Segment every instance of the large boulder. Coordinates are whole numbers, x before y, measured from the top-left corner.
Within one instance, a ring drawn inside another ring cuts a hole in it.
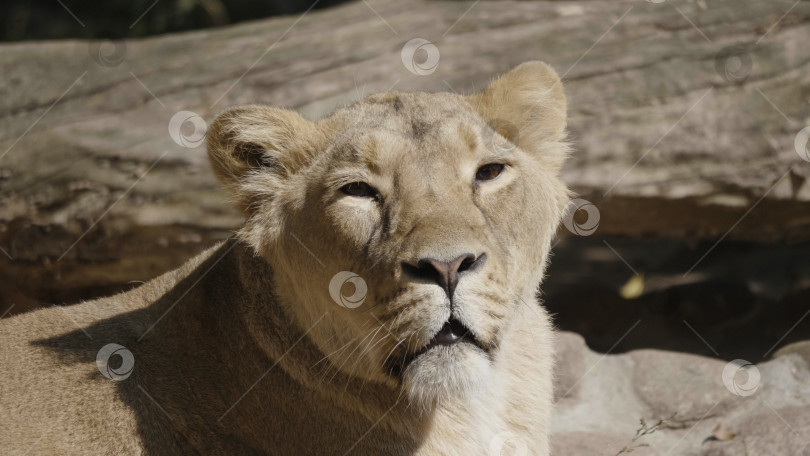
[[[729,362],[699,356],[655,350],[640,350],[618,355],[596,353],[588,349],[579,335],[561,332],[558,341],[558,375],[556,379],[557,400],[553,417],[552,454],[592,454],[615,455],[630,453],[644,455],[808,455],[810,451],[810,369],[806,360],[793,352],[756,365],[739,360]]]

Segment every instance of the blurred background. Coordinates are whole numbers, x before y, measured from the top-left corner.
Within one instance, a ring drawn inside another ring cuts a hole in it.
[[[541,59],[553,65],[564,80],[569,99],[571,140],[575,150],[562,175],[579,196],[559,234],[542,296],[560,328],[581,333],[592,350],[617,353],[639,348],[661,348],[758,363],[788,343],[810,338],[810,160],[807,149],[810,120],[810,5],[806,2],[749,0],[485,1],[319,1],[287,1],[151,0],[94,2],[10,0],[0,5],[0,69],[0,315],[9,316],[45,305],[66,304],[126,290],[175,267],[232,232],[242,222],[209,172],[203,139],[205,124],[229,106],[262,102],[297,109],[313,119],[373,92],[408,90],[474,92],[498,74],[526,60]]]
[[[301,13],[309,9],[322,9],[342,3],[346,0],[320,0],[313,6],[312,0],[228,0],[154,0],[112,1],[96,4],[71,0],[50,1],[46,0],[7,0],[3,2],[2,41],[8,41],[78,38],[82,39],[105,38],[124,39],[221,26],[273,16]]]

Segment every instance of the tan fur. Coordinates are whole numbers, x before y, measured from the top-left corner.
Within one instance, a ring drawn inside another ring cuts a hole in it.
[[[494,81],[486,91],[473,95],[402,93],[376,94],[314,123],[290,111],[262,106],[239,107],[223,114],[209,127],[208,144],[213,169],[248,219],[235,237],[206,251],[180,268],[123,294],[66,307],[52,307],[0,321],[0,454],[332,454],[465,455],[488,454],[502,441],[527,448],[530,454],[547,455],[552,393],[552,333],[549,318],[535,297],[549,256],[550,243],[569,196],[557,173],[565,157],[565,98],[558,76],[545,64],[530,61]],[[436,283],[409,277],[401,265],[427,257],[447,261],[463,253],[487,254],[486,264],[460,278],[452,304]],[[432,349],[406,366],[398,362],[425,346],[451,315],[461,321],[490,352],[467,343]],[[97,352],[110,342],[130,349],[136,363],[130,377],[117,382],[103,377],[96,365]],[[329,294],[330,279],[340,271],[353,271],[368,284],[366,300],[357,308],[339,306]],[[350,197],[339,190],[345,183],[365,181],[380,192],[380,199]],[[477,167],[492,162],[508,164],[502,174],[493,181],[475,182]]]

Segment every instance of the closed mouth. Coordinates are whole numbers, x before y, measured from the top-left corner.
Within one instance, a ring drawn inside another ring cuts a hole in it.
[[[490,354],[490,347],[480,342],[470,330],[455,318],[450,318],[442,327],[431,339],[428,343],[417,351],[407,355],[395,362],[390,367],[390,373],[396,377],[400,377],[405,368],[421,356],[433,349],[439,347],[447,347],[462,343],[466,343],[471,344],[478,348],[488,355]]]

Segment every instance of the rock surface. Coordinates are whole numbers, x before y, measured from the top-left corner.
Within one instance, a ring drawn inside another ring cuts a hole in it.
[[[55,41],[0,45],[0,236],[0,281],[11,285],[0,290],[0,307],[16,312],[42,301],[71,301],[116,290],[176,266],[197,251],[223,237],[241,221],[239,215],[229,206],[208,168],[203,144],[185,148],[170,138],[169,121],[179,111],[192,111],[208,122],[229,105],[266,103],[299,109],[312,118],[369,93],[389,90],[470,91],[482,88],[492,76],[528,59],[546,59],[562,74],[569,95],[571,138],[577,151],[563,173],[566,181],[601,210],[600,234],[630,236],[646,235],[697,239],[810,240],[810,168],[806,150],[796,150],[797,136],[810,117],[810,50],[810,3],[754,0],[592,2],[588,1],[474,2],[408,0],[395,2],[358,2],[297,17],[276,18],[231,27],[121,42]],[[432,41],[441,54],[434,73],[420,76],[407,70],[400,53],[405,42],[417,37]],[[198,144],[188,121],[180,131],[188,146]]]
[[[555,386],[557,393],[552,439],[553,455],[612,455],[627,454],[640,455],[810,455],[810,369],[807,361],[797,354],[787,354],[740,371],[739,366],[715,359],[656,350],[641,350],[619,355],[603,355],[590,351],[579,334],[562,332],[558,341],[558,373]]]

